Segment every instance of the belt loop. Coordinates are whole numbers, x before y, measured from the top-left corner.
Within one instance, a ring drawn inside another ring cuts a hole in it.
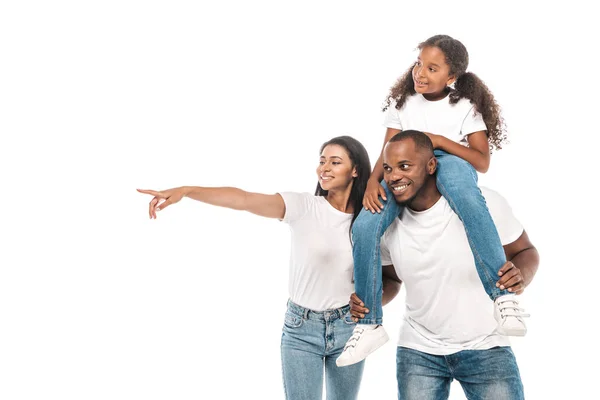
[[[306,321],[308,318],[309,309],[308,308],[304,308],[304,316],[303,316]]]

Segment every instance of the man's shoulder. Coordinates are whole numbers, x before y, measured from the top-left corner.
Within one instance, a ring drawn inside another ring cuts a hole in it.
[[[495,190],[484,186],[480,186],[481,191],[488,204],[488,207],[505,207],[509,206],[509,204],[505,197]]]
[[[398,228],[400,224],[400,219],[401,218],[397,217],[384,232],[381,239],[382,246],[387,241],[388,245],[389,243],[389,239],[394,236],[398,234]]]

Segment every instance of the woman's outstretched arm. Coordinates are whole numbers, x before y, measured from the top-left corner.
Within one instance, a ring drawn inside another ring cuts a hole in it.
[[[267,195],[267,194],[254,193],[231,187],[207,187],[185,186],[161,191],[137,189],[140,193],[148,194],[154,196],[149,205],[149,215],[151,219],[156,217],[156,212],[180,201],[184,196],[201,202],[221,207],[247,211],[257,215],[265,217],[282,219],[285,214],[285,204],[283,198],[278,194]]]

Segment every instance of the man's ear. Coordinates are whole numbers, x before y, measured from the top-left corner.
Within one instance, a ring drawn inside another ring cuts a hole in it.
[[[433,175],[436,172],[437,168],[437,158],[434,156],[428,161],[427,166],[427,171],[429,175]]]

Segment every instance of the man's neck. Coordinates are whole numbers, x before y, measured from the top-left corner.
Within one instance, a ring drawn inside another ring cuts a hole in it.
[[[419,192],[406,206],[411,209],[418,212],[427,210],[435,205],[440,198],[441,194],[437,188],[435,178],[433,175],[422,188]]]

